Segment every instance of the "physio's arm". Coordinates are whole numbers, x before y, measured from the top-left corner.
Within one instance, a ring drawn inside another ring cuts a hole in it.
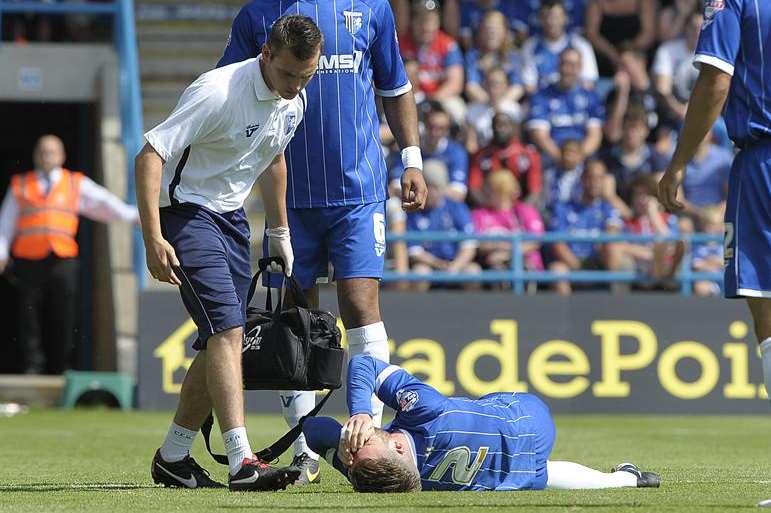
[[[180,266],[174,250],[162,235],[159,208],[159,199],[163,162],[162,158],[150,144],[146,144],[135,159],[135,173],[137,204],[146,251],[147,266],[152,276],[160,281],[181,285],[180,280],[173,271],[173,266]]]
[[[307,443],[311,450],[324,458],[348,479],[348,474],[347,469],[338,456],[338,450],[340,442],[342,426],[339,422],[332,418],[328,417],[311,417],[304,422],[302,430]]]
[[[686,166],[693,158],[698,148],[717,119],[721,112],[729,92],[731,81],[731,75],[713,66],[706,64],[702,64],[700,73],[690,98],[684,123],[678,143],[670,164],[659,184],[659,200],[668,210],[673,211],[681,210],[684,206],[677,198],[678,189],[684,179]]]
[[[286,206],[287,176],[287,170],[283,151],[274,159],[266,170],[260,177],[258,182],[264,206],[267,224],[268,228],[288,227],[288,220]]]

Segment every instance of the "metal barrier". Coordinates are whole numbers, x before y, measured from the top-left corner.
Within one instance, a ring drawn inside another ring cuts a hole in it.
[[[134,156],[141,150],[143,126],[137,45],[133,0],[116,0],[112,2],[100,3],[65,2],[51,3],[40,1],[25,1],[13,2],[0,0],[0,31],[2,26],[2,13],[34,13],[56,15],[77,14],[94,15],[110,15],[114,19],[113,44],[119,56],[119,72],[122,142],[127,156],[128,188],[128,200],[135,203]],[[134,235],[133,253],[134,267],[141,288],[145,283],[145,275],[144,253],[140,233],[137,228]]]
[[[679,282],[681,295],[691,296],[694,281],[723,281],[723,273],[693,272],[691,247],[693,243],[723,242],[723,235],[701,234],[691,234],[659,236],[624,234],[577,234],[550,232],[542,234],[520,233],[483,235],[479,234],[469,235],[456,232],[430,232],[408,232],[401,234],[388,234],[387,239],[388,243],[401,242],[433,242],[440,241],[461,242],[465,241],[492,242],[510,242],[512,246],[511,268],[507,271],[484,271],[476,275],[436,272],[429,274],[385,272],[383,279],[388,282],[401,281],[415,282],[423,281],[455,283],[472,282],[510,282],[513,294],[524,294],[526,284],[531,281],[549,283],[559,281],[582,282],[613,282],[642,283],[650,281],[650,277],[636,272],[596,271],[575,271],[565,274],[543,271],[529,271],[524,268],[524,256],[521,250],[521,242],[535,241],[545,244],[560,242],[591,242],[595,243],[626,242],[645,244],[649,243],[682,241],[686,243],[686,251],[680,266],[680,272],[673,278]]]

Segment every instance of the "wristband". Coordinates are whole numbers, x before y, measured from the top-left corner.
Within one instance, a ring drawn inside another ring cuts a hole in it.
[[[277,227],[275,228],[270,228],[266,229],[265,233],[268,237],[272,238],[283,239],[290,239],[290,231],[289,227]]]
[[[417,146],[409,146],[411,147],[404,148],[401,152],[402,163],[405,170],[408,168],[415,168],[421,171],[423,170],[423,161],[420,148]]]

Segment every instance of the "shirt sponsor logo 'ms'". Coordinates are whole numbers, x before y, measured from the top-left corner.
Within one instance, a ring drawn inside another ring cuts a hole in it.
[[[363,56],[363,51],[357,50],[350,54],[343,54],[321,55],[319,62],[318,69],[319,74],[340,72],[349,73],[358,73]]]

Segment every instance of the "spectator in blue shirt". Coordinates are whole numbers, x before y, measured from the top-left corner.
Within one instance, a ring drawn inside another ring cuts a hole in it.
[[[582,62],[580,80],[585,87],[592,88],[598,77],[598,71],[594,51],[590,44],[582,37],[577,34],[570,34],[566,30],[569,21],[565,5],[562,0],[544,0],[538,12],[538,17],[542,30],[541,34],[531,36],[524,44],[522,50],[525,67],[522,74],[523,81],[528,92],[533,93],[559,80],[559,67],[560,55],[566,48],[573,48],[581,52]]]
[[[407,219],[407,231],[424,231],[459,232],[469,234],[475,233],[472,217],[468,207],[463,203],[452,200],[445,195],[448,184],[447,166],[439,160],[428,160],[424,162],[423,174],[428,187],[428,195],[424,210],[408,214]],[[478,244],[475,240],[460,242],[445,241],[425,242],[409,242],[408,251],[412,272],[429,275],[434,271],[453,273],[477,274],[482,270],[474,261]],[[427,291],[431,286],[431,281],[414,283],[413,291]],[[477,283],[465,283],[463,288],[477,288]]]
[[[599,235],[605,233],[618,233],[624,225],[619,212],[603,197],[607,173],[604,164],[598,160],[589,160],[582,175],[582,195],[580,201],[572,200],[565,203],[557,203],[550,223],[550,231],[567,233],[575,235]],[[560,242],[553,245],[553,252],[555,259],[549,267],[552,272],[561,273],[582,270],[618,270],[622,265],[622,257],[618,243]],[[555,283],[555,290],[562,295],[569,295],[573,291],[569,281]]]
[[[466,81],[465,92],[468,99],[472,102],[490,103],[492,99],[488,94],[482,84],[485,73],[494,68],[500,68],[506,73],[508,80],[508,86],[503,97],[496,100],[507,102],[515,102],[519,100],[524,92],[520,71],[523,66],[520,55],[514,50],[513,42],[508,32],[504,15],[498,11],[490,11],[484,16],[476,39],[477,43],[476,47],[468,50],[465,55],[465,67]]]
[[[580,141],[573,139],[568,139],[561,146],[561,158],[554,166],[547,169],[544,174],[545,205],[547,212],[552,212],[557,204],[563,204],[572,201],[580,201],[582,194],[581,178],[584,167],[584,160]]]
[[[459,40],[463,48],[468,50],[473,47],[475,37],[474,36],[478,31],[486,14],[492,11],[499,11],[503,14],[507,23],[507,30],[513,33],[517,33],[524,29],[523,25],[515,16],[516,2],[509,0],[462,0],[460,6],[460,17]]]
[[[450,199],[461,202],[465,201],[468,189],[469,157],[464,147],[450,137],[451,121],[449,115],[439,107],[428,112],[425,117],[424,125],[425,129],[421,146],[423,159],[438,159],[446,165],[449,178],[446,194]],[[403,168],[400,158],[394,158],[390,173],[390,181],[392,185],[399,186]]]
[[[727,195],[729,174],[733,158],[732,152],[712,143],[712,134],[708,134],[698,149],[694,158],[687,166],[683,186],[685,213],[694,216],[700,215],[701,209],[708,205],[721,204],[725,202]]]
[[[544,30],[539,18],[540,10],[545,4],[554,3],[552,0],[510,0],[506,3],[510,4],[510,12],[513,18],[513,25],[515,29],[527,35],[540,35]],[[582,32],[584,25],[584,16],[586,8],[586,0],[561,0],[560,3],[562,4],[567,16],[567,28],[568,32]]]
[[[596,94],[582,87],[579,82],[581,65],[581,54],[573,48],[567,48],[560,56],[560,81],[542,89],[532,98],[529,119],[526,125],[531,139],[544,154],[555,162],[561,157],[560,146],[566,139],[581,139],[583,155],[591,156],[598,150],[602,141],[602,124],[604,117],[604,109]]]

